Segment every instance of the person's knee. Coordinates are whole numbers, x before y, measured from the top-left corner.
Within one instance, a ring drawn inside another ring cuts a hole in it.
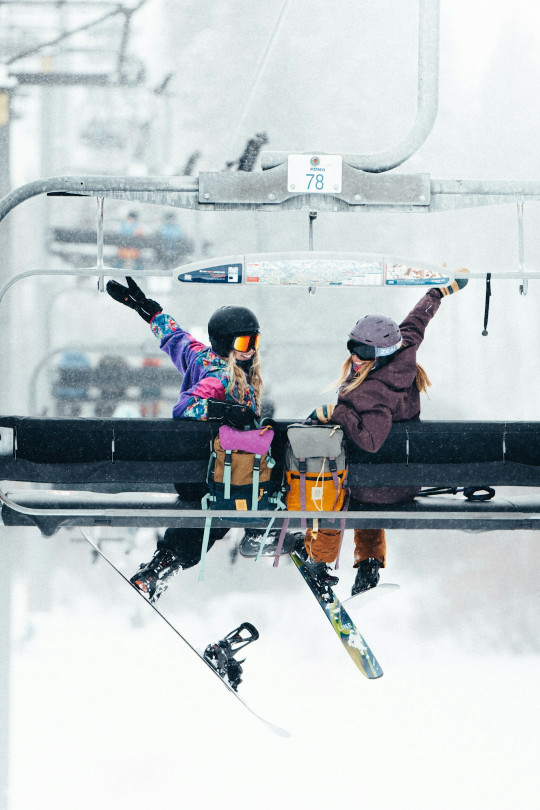
[[[197,565],[201,559],[203,540],[204,533],[202,529],[192,528],[179,529],[167,528],[162,539],[158,543],[158,547],[172,551],[178,559],[182,568],[187,569]],[[226,530],[217,529],[211,532],[210,538],[208,544],[209,551],[219,537],[215,535],[223,536]]]

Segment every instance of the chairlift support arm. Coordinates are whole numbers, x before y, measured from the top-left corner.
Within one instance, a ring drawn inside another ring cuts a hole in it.
[[[370,213],[375,212],[418,213],[432,213],[477,207],[540,200],[540,181],[470,180],[434,180],[427,174],[403,175],[399,174],[375,175],[343,164],[343,191],[335,194],[304,194],[287,191],[287,164],[283,163],[275,168],[253,173],[201,172],[198,177],[60,176],[40,179],[20,186],[0,200],[0,221],[23,202],[43,194],[54,196],[90,196],[204,211],[301,211]]]

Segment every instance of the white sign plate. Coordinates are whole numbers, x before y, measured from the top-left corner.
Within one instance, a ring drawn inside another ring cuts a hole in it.
[[[340,193],[342,189],[342,155],[316,154],[290,154],[288,158],[288,191],[299,193],[323,193],[327,194]]]

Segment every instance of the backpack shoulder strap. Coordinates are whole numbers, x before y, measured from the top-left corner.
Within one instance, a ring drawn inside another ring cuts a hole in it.
[[[230,499],[231,495],[231,476],[232,454],[232,450],[225,450],[224,461],[224,471],[223,475],[224,493],[224,499]]]
[[[300,503],[301,511],[304,512],[306,511],[306,481],[307,463],[305,458],[301,458],[298,460],[298,464],[300,476]],[[305,518],[301,518],[301,527],[304,528],[307,526]]]
[[[259,482],[260,470],[261,454],[254,454],[253,464],[252,487],[252,502],[251,507],[252,511],[257,510],[258,506]]]

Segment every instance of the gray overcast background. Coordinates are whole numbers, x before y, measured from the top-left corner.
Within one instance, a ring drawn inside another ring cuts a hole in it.
[[[388,532],[388,565],[382,579],[402,585],[400,591],[352,613],[386,671],[381,681],[369,683],[351,666],[325,619],[288,559],[279,567],[232,558],[234,532],[209,554],[206,581],[198,585],[196,569],[179,575],[159,603],[169,618],[201,649],[246,619],[259,628],[262,638],[248,650],[242,693],[256,711],[293,732],[289,741],[274,736],[241,708],[182,643],[105,564],[96,561],[75,530],[45,540],[32,530],[0,529],[7,582],[3,603],[11,638],[10,725],[4,725],[1,753],[9,752],[9,810],[83,810],[143,807],[238,810],[327,810],[505,810],[509,805],[532,810],[538,802],[539,555],[536,532]],[[128,88],[25,87],[15,94],[11,146],[11,187],[56,174],[179,174],[191,152],[201,151],[196,170],[219,170],[241,153],[248,137],[265,130],[271,150],[363,153],[384,151],[402,141],[416,117],[418,2],[387,0],[291,0],[264,67],[256,74],[283,1],[149,0],[133,17],[129,52],[147,68],[145,85]],[[428,140],[396,173],[427,172],[434,178],[540,180],[540,57],[537,6],[525,0],[442,0],[439,114]],[[426,419],[537,420],[540,391],[538,364],[540,290],[534,281],[522,297],[516,281],[494,281],[488,337],[482,337],[485,286],[479,280],[445,301],[428,331],[419,359],[434,383],[422,411]],[[299,418],[333,395],[322,392],[342,364],[346,334],[359,315],[378,310],[400,320],[420,296],[413,290],[320,290],[312,297],[304,290],[210,291],[149,279],[146,290],[183,324],[204,337],[206,321],[218,304],[239,301],[257,310],[263,326],[263,372],[279,418]],[[24,279],[2,301],[2,413],[53,414],[47,358],[65,346],[83,345],[97,357],[104,347],[154,345],[144,322],[97,292],[94,280]],[[518,270],[517,207],[513,205],[428,215],[319,214],[314,233],[316,250],[384,252],[491,273]],[[196,255],[308,249],[308,218],[306,213],[201,214],[178,210],[178,220],[195,245]],[[95,223],[95,199],[29,200],[8,218],[14,246],[1,278],[35,267],[61,267],[45,250],[50,227]],[[101,531],[104,548],[128,576],[153,553],[155,534]],[[540,267],[539,203],[525,205],[525,261],[528,268]],[[148,230],[160,222],[162,208],[105,201],[105,219],[117,224],[134,206]],[[352,582],[352,537],[346,536],[338,595],[346,597]],[[43,9],[27,15],[27,42],[36,37]],[[174,74],[162,96],[152,92],[169,72]],[[79,56],[72,53],[62,57],[72,70]],[[91,67],[107,66],[104,53]],[[110,136],[88,137],[96,128]]]

